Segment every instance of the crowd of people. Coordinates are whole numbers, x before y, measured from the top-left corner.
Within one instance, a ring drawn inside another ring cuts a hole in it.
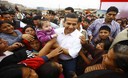
[[[106,12],[105,17],[98,17],[91,14],[87,14],[81,13],[79,14],[75,13],[73,7],[68,7],[64,9],[64,17],[57,14],[52,10],[48,10],[46,15],[42,15],[34,13],[28,13],[22,14],[18,11],[9,10],[4,7],[0,7],[0,45],[0,77],[3,78],[107,78],[127,78],[128,66],[128,27],[127,29],[128,23],[128,19],[124,18],[116,19],[116,15],[117,15],[119,11],[117,7],[111,5]]]

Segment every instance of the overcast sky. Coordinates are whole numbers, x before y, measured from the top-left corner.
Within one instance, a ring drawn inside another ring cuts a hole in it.
[[[15,3],[22,4],[28,7],[33,7],[31,8],[39,7],[43,7],[56,8],[60,8],[58,7],[63,8],[70,6],[74,8],[81,8],[85,9],[90,8],[99,9],[100,4],[100,0],[6,0],[13,3]]]

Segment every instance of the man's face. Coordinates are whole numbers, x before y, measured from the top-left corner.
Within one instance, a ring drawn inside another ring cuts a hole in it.
[[[55,18],[55,15],[49,14],[49,19],[52,20]]]
[[[89,26],[89,23],[87,21],[83,21],[83,26],[86,30]]]
[[[4,21],[11,22],[12,20],[12,18],[10,14],[4,14],[3,17]]]
[[[70,12],[71,14],[71,10],[65,10],[65,15],[69,14]]]
[[[106,15],[106,19],[111,22],[113,19],[114,21],[117,14],[116,12],[112,11],[108,12]]]
[[[76,29],[77,29],[78,23],[78,19],[76,18],[66,18],[66,22],[65,20],[64,25],[66,34],[70,34],[71,33]]]
[[[15,14],[11,14],[9,15],[13,18],[11,20],[15,19]]]

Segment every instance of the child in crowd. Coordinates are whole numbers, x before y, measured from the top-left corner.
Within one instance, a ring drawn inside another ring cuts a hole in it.
[[[37,37],[42,44],[43,48],[44,46],[47,42],[49,43],[51,42],[52,43],[54,44],[50,46],[52,46],[51,49],[53,48],[57,48],[59,46],[57,42],[56,41],[57,34],[56,34],[54,30],[51,26],[49,21],[46,19],[44,19],[40,21],[40,26],[38,26],[38,28],[36,30]],[[47,50],[43,52],[45,53],[41,55],[46,55],[49,51],[50,50]],[[49,42],[49,41],[50,41],[50,42]]]
[[[78,64],[77,68],[77,72],[76,72],[78,76],[82,74],[83,73],[85,68],[89,65],[98,64],[96,63],[101,63],[102,59],[102,55],[105,54],[108,49],[109,49],[110,46],[111,45],[106,42],[102,41],[98,43],[97,44],[95,48],[92,44],[85,43],[83,46],[83,50],[86,51],[82,53],[84,53],[84,58],[81,56],[83,59],[77,59],[78,61],[77,66]]]
[[[111,36],[110,38],[111,28],[110,30],[109,26],[105,25],[103,26],[99,29],[99,34],[98,39],[97,37],[94,41],[94,45],[98,45],[96,44],[102,41],[107,43],[110,44],[110,45],[107,46],[110,46],[111,44],[113,42],[113,38]],[[106,49],[105,48],[105,50],[106,50]]]
[[[81,61],[78,60],[78,64],[79,66],[78,67],[78,71],[80,71],[76,73],[79,75],[81,74],[85,71],[83,70],[86,66],[91,64],[92,65],[93,64],[100,63],[102,59],[102,56],[105,52],[106,54],[113,40],[110,36],[111,31],[109,27],[105,25],[103,26],[99,29],[99,37],[95,39],[94,46],[90,44],[85,44],[83,47],[83,48],[85,52],[83,52],[85,56],[84,58],[82,57],[85,61],[83,63],[83,60]]]
[[[29,44],[31,48],[31,50],[33,53],[38,55],[38,53],[41,49],[42,47],[40,41],[36,38],[31,42],[29,42]]]
[[[93,48],[93,46],[88,46],[89,47],[85,46],[85,48],[91,55],[93,59],[96,59],[102,56],[102,54],[107,53],[111,45],[113,40],[110,36],[111,30],[108,26],[105,25],[103,26],[99,29],[99,37],[95,39],[95,43]],[[95,60],[95,63],[100,62],[98,61],[96,62]],[[90,47],[90,49],[88,48]],[[94,64],[94,63],[93,62],[93,64]]]
[[[35,28],[30,25],[28,25],[24,27],[23,30],[23,34],[29,34],[33,36],[35,39],[36,37],[36,33]],[[23,38],[22,43],[28,48],[26,49],[31,50],[33,48],[31,48],[28,40],[24,39]]]
[[[85,71],[83,69],[88,65],[97,63],[101,62],[102,56],[102,54],[106,53],[108,50],[112,42],[112,40],[110,36],[109,38],[110,32],[111,32],[109,27],[107,26],[102,26],[99,31],[99,38],[95,39],[95,46],[90,45],[92,44],[88,44],[86,43],[84,47],[83,45],[83,54],[80,52],[79,54],[81,55],[82,59],[78,59],[78,66],[77,65],[78,72],[77,70],[77,75],[79,75],[83,73]],[[81,61],[79,61],[79,60],[83,60]]]

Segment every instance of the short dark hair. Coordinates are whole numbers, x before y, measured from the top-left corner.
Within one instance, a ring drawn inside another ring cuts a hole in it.
[[[5,66],[1,68],[0,69],[0,77],[3,78],[22,78],[22,73],[23,73],[21,68],[23,67],[27,67],[21,64],[13,64],[15,65],[11,65]]]
[[[47,62],[39,67],[36,71],[39,77],[40,78],[59,78],[60,73],[61,73],[57,66],[56,67],[55,62],[51,61],[50,61],[48,62]]]
[[[1,14],[2,17],[7,14],[10,14],[9,11],[2,11]]]
[[[78,20],[78,15],[74,13],[70,13],[66,15],[65,14],[64,21],[65,23],[66,19],[67,18],[77,18]]]
[[[89,25],[90,23],[92,21],[86,18],[83,20],[86,21]]]
[[[10,23],[6,21],[1,21],[0,19],[0,27],[3,25],[1,24]]]
[[[113,46],[113,50],[115,54],[115,63],[117,67],[121,69],[125,72],[128,72],[128,40],[125,40],[121,41],[117,43]]]
[[[41,16],[37,16],[33,17],[33,20],[40,20],[41,18]]]
[[[30,25],[26,25],[23,29],[22,32],[23,30],[23,34],[27,28],[32,28],[34,30],[36,29],[34,27]]]
[[[47,13],[51,15],[56,15],[56,13],[52,10],[48,10],[48,12]]]
[[[72,14],[74,11],[75,10],[71,7],[68,7],[64,9],[67,10],[71,10]]]
[[[102,30],[107,30],[105,31],[111,32],[111,30],[109,26],[105,25],[104,25],[100,27],[99,32]]]
[[[97,40],[95,43],[95,45],[100,44],[98,43],[103,43],[104,45],[104,51],[107,53],[112,43],[112,41],[110,40],[100,41],[102,40]]]
[[[108,8],[106,12],[107,13],[111,11],[113,11],[117,13],[119,12],[117,7],[113,6],[112,6]]]

